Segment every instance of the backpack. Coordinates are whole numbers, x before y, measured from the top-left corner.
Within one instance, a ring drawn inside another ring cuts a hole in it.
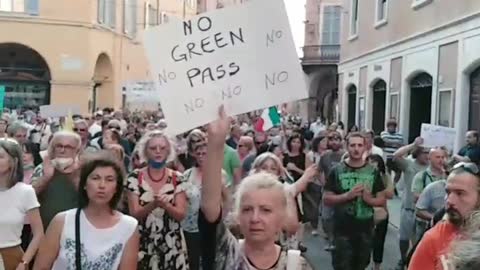
[[[290,249],[288,250],[287,251],[287,265],[286,270],[301,270],[299,268],[301,256],[301,251],[299,250]],[[239,242],[241,246],[244,244],[245,240],[243,239],[239,239]]]

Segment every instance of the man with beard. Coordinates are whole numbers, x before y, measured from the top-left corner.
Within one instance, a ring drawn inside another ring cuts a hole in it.
[[[459,163],[453,169],[447,180],[446,189],[447,193],[446,206],[447,219],[440,222],[431,229],[426,232],[416,249],[409,267],[409,269],[426,269],[445,270],[442,265],[447,261],[446,255],[452,242],[465,228],[466,221],[474,211],[480,210],[480,197],[479,193],[480,187],[480,177],[478,167],[473,163]]]
[[[330,173],[331,169],[337,165],[340,161],[345,152],[342,148],[342,137],[338,131],[330,131],[327,137],[328,141],[328,147],[329,151],[322,155],[319,161],[318,166],[322,178],[325,179]],[[327,251],[331,251],[335,248],[333,244],[333,227],[334,229],[333,212],[334,212],[333,207],[326,206],[322,199],[322,223],[323,229],[327,236],[329,243],[329,245],[325,248]]]
[[[32,177],[32,184],[40,203],[40,212],[44,228],[47,228],[54,216],[60,212],[77,207],[78,194],[77,190],[79,178],[79,164],[78,157],[81,147],[81,139],[78,134],[68,131],[60,131],[55,133],[48,147],[48,153],[43,162],[35,168]]]
[[[348,158],[344,162],[340,163],[330,171],[325,188],[324,200],[327,205],[334,206],[334,239],[335,249],[332,253],[332,262],[335,270],[364,270],[370,263],[370,255],[372,246],[374,222],[373,216],[374,212],[373,207],[382,207],[386,202],[384,193],[385,187],[378,171],[366,161],[363,157],[365,150],[366,139],[362,134],[354,132],[348,136],[347,141]]]

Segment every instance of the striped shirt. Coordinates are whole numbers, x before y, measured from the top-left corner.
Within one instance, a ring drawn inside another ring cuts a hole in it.
[[[384,142],[384,146],[383,150],[387,158],[387,159],[392,158],[394,153],[404,144],[404,140],[402,135],[398,133],[389,133],[388,131],[384,131],[381,133],[381,137]]]

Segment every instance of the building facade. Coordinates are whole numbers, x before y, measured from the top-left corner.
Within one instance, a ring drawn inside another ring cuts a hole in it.
[[[119,108],[126,103],[125,96],[126,90],[134,86],[151,84],[149,67],[145,57],[142,42],[143,31],[147,28],[168,21],[170,16],[186,17],[197,13],[196,0],[175,1],[165,0],[102,0],[80,1],[28,0],[0,0],[0,86],[6,86],[6,95],[4,101],[5,107],[14,108],[25,106],[37,106],[49,104],[60,104],[76,106],[84,113],[93,112],[96,108],[107,107]]]
[[[340,41],[342,0],[306,0],[306,7],[305,36],[305,44],[303,48],[303,57],[301,60],[304,72],[308,75],[307,83],[309,90],[309,99],[304,103],[304,107],[310,120],[320,117],[324,120],[330,122],[334,121],[336,116],[335,112],[337,101],[337,65],[340,59]]]
[[[339,67],[339,93],[340,103],[339,116],[348,126],[357,125],[361,128],[373,128],[377,133],[383,130],[388,119],[393,118],[397,120],[400,131],[409,142],[419,135],[422,122],[455,128],[456,134],[455,149],[457,150],[464,142],[465,131],[471,129],[480,131],[480,1],[473,0],[451,1],[429,0],[407,0],[403,1],[383,0],[362,1],[361,6],[358,0],[343,0],[341,63]]]

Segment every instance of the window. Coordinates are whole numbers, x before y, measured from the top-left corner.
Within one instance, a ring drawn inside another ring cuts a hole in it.
[[[350,39],[355,38],[358,32],[358,0],[351,0],[350,17]]]
[[[434,0],[412,0],[412,8],[414,9],[418,9],[432,2]]]
[[[341,13],[341,6],[324,6],[323,11],[323,16],[320,16],[323,18],[321,35],[322,39],[320,44],[327,45],[336,45],[340,44],[340,35]]]
[[[397,93],[390,95],[390,105],[389,118],[399,120],[398,117],[398,103],[399,97]]]
[[[366,129],[365,128],[365,97],[359,97],[359,124],[358,126],[360,130]]]
[[[154,7],[154,6],[147,2],[146,4],[145,2],[145,18],[144,25],[145,23],[145,28],[147,28],[151,26],[155,26],[159,24],[159,18],[158,9]]]
[[[438,125],[446,127],[450,127],[452,123],[453,116],[452,113],[452,90],[441,90],[439,91],[438,112]]]
[[[0,0],[0,12],[10,12],[23,13],[27,13],[33,15],[38,15],[39,11],[39,0]]]
[[[102,25],[108,26],[109,27],[115,29],[116,17],[116,0],[98,0],[98,22]]]
[[[376,11],[375,26],[378,27],[385,24],[387,22],[388,12],[388,0],[376,0]]]
[[[135,37],[137,30],[137,26],[136,21],[137,23],[136,5],[136,1],[128,0],[124,0],[124,15],[123,13],[124,18],[123,23],[124,29],[124,33],[128,35],[128,36]]]

